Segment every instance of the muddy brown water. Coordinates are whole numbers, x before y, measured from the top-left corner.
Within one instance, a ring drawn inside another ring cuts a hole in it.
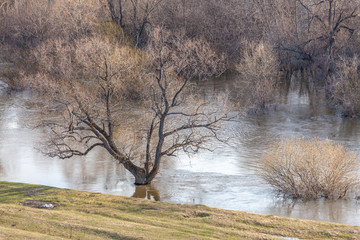
[[[35,149],[38,141],[44,138],[44,132],[40,129],[28,129],[27,124],[38,119],[40,114],[26,103],[32,96],[28,93],[7,94],[4,92],[0,94],[0,180],[47,185],[51,186],[145,198],[176,203],[203,204],[212,207],[297,218],[335,222],[360,226],[360,202],[354,199],[333,201],[327,200],[308,201],[308,202],[285,200],[278,196],[256,174],[256,167],[263,152],[270,144],[284,136],[298,136],[328,138],[341,143],[355,151],[360,152],[360,120],[342,119],[333,108],[327,107],[323,91],[307,91],[313,87],[307,84],[301,84],[295,77],[284,89],[280,102],[277,107],[264,114],[242,116],[239,122],[229,124],[227,131],[235,136],[231,146],[220,146],[213,152],[201,152],[190,157],[184,154],[172,159],[167,159],[162,166],[161,171],[151,186],[134,187],[132,176],[102,151],[94,151],[85,158],[75,158],[66,160],[52,159],[45,157]],[[221,79],[203,84],[204,95],[222,92],[236,96],[236,76],[228,75]]]

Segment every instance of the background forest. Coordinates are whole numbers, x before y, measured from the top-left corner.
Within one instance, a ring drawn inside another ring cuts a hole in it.
[[[279,75],[283,76],[299,69],[304,70],[310,78],[323,83],[329,95],[329,99],[341,107],[344,116],[355,116],[360,112],[359,95],[360,86],[358,73],[359,35],[359,1],[335,0],[253,0],[249,1],[235,0],[103,0],[76,1],[66,0],[59,1],[52,0],[0,0],[0,32],[3,56],[16,65],[16,70],[7,73],[11,86],[15,89],[23,88],[24,84],[20,79],[20,74],[28,74],[37,71],[36,62],[31,51],[41,45],[56,40],[71,42],[100,35],[109,39],[115,44],[120,44],[144,50],[152,38],[154,29],[160,28],[165,29],[175,35],[206,42],[218,55],[219,61],[225,65],[216,69],[218,74],[228,69],[237,70],[251,81],[248,86],[253,94],[251,102],[262,109],[273,100],[271,96],[280,80]]]

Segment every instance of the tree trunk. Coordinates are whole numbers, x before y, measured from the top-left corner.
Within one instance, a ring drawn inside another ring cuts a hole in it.
[[[146,173],[145,169],[143,168],[141,168],[135,165],[131,162],[129,161],[125,161],[127,162],[123,162],[122,164],[125,168],[127,170],[135,177],[135,184],[138,185],[146,185],[150,184],[153,178],[149,178],[149,177]]]
[[[151,181],[149,181],[147,177],[144,173],[140,172],[136,172],[138,173],[132,173],[135,178],[135,185],[147,185],[151,183]]]
[[[135,171],[130,171],[133,175],[135,178],[135,185],[146,185],[151,184],[152,180],[154,179],[158,172],[159,168],[155,168],[157,169],[154,169],[148,174],[147,175],[145,169],[138,169]]]
[[[146,174],[146,173],[145,169],[134,166],[136,165],[130,164],[125,164],[127,163],[123,164],[126,170],[127,169],[135,178],[135,185],[146,185],[150,184],[157,174],[158,171],[153,171],[149,174]]]

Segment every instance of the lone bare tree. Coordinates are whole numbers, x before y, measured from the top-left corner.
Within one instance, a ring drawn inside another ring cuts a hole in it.
[[[334,56],[342,50],[349,49],[350,38],[357,39],[359,5],[359,1],[337,0],[262,0],[264,1],[254,0],[257,7],[256,15],[264,29],[264,35],[277,49],[283,65],[288,65],[288,68],[308,67],[314,64],[316,68],[321,68],[326,76],[329,70],[333,69]]]
[[[159,171],[160,165],[165,156],[174,156],[179,149],[192,154],[205,146],[206,142],[211,139],[219,139],[218,134],[222,122],[228,119],[226,114],[219,115],[225,106],[218,107],[207,104],[207,100],[196,99],[191,93],[193,89],[190,81],[194,76],[202,77],[213,74],[222,69],[221,59],[203,41],[186,39],[162,30],[155,30],[146,54],[127,47],[114,45],[105,40],[97,38],[81,40],[72,44],[61,42],[51,42],[35,51],[34,56],[42,70],[38,75],[27,78],[33,88],[40,92],[45,99],[48,116],[53,116],[42,123],[49,128],[49,137],[42,151],[51,157],[67,158],[86,155],[94,149],[99,147],[103,148],[135,177],[135,184],[142,185],[150,184]],[[124,117],[124,112],[131,112],[136,110],[127,104],[128,94],[134,87],[142,97],[142,106],[138,109],[142,114],[130,120]],[[61,117],[50,114],[55,111],[61,113]]]
[[[334,61],[333,60],[333,48],[340,31],[346,31],[350,36],[354,33],[356,29],[355,25],[351,23],[351,20],[358,17],[358,13],[360,4],[358,1],[336,0],[324,0],[320,1],[308,0],[297,0],[301,7],[305,10],[309,17],[308,22],[309,27],[314,24],[318,25],[317,31],[321,35],[317,35],[316,38],[307,41],[318,40],[325,41],[326,43],[327,54],[330,62]]]

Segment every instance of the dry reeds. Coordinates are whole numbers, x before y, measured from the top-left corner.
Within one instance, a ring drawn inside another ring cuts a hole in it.
[[[352,190],[358,185],[359,176],[358,171],[359,164],[355,153],[350,151],[340,144],[327,140],[324,141],[314,138],[307,140],[303,138],[287,138],[275,144],[263,155],[259,172],[263,179],[275,189],[289,197],[305,199],[316,199],[322,197],[332,199],[344,198]]]

